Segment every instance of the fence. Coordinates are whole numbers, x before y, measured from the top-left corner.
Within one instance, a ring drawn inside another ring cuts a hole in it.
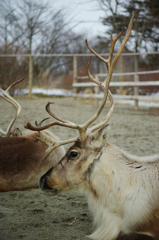
[[[158,54],[158,52],[152,52],[150,53],[137,53],[125,54],[121,54],[120,61],[119,66],[120,64],[120,72],[118,73],[113,73],[112,77],[113,76],[119,76],[120,80],[117,82],[110,82],[110,87],[119,87],[119,91],[121,94],[122,90],[122,87],[133,87],[134,89],[134,95],[121,95],[113,94],[114,98],[117,99],[129,99],[134,100],[134,108],[138,110],[138,101],[141,100],[151,101],[154,100],[158,102],[159,102],[159,96],[139,96],[139,92],[138,88],[141,86],[159,86],[159,81],[139,81],[139,75],[142,75],[159,73],[159,70],[150,71],[146,71],[136,72],[138,71],[132,72],[122,72],[123,70],[123,56],[133,56],[149,54]],[[74,96],[76,96],[87,97],[91,95],[85,94],[77,94],[77,88],[80,87],[86,87],[86,88],[90,87],[94,87],[94,91],[95,93],[93,97],[97,98],[101,98],[102,97],[99,93],[99,88],[95,83],[91,82],[76,82],[84,79],[88,79],[88,76],[78,76],[77,71],[77,59],[78,58],[74,57],[74,65],[73,63],[74,69],[74,81],[72,87],[73,85],[74,91]],[[121,76],[131,76],[131,75],[134,77],[134,81],[124,81],[123,83]],[[104,74],[102,74],[98,73],[100,74],[95,74],[95,78],[99,79],[101,77],[105,77],[108,75]],[[107,56],[107,54],[104,55]]]
[[[141,82],[137,80],[135,80],[139,78],[136,76],[143,74],[150,74],[159,73],[159,70],[155,70],[157,71],[136,72],[120,73],[115,73],[111,76],[124,76],[129,75],[127,76],[133,75],[134,77],[134,81],[124,82],[110,82],[110,87],[137,87],[137,88],[141,86],[159,86],[159,81],[143,81]],[[134,91],[134,95],[119,95],[115,94],[113,95],[115,99],[121,99],[134,100],[134,108],[137,109],[138,109],[138,101],[141,100],[151,101],[154,100],[159,102],[159,96],[142,96],[138,94],[138,91]],[[92,82],[76,82],[71,85],[75,88],[82,87],[94,87],[95,91],[94,98],[101,98],[102,96],[103,95],[99,94],[99,86]],[[76,91],[75,89],[73,96],[87,97],[89,96],[88,94],[84,94],[80,95],[76,93]],[[104,74],[96,74],[94,78],[99,79],[99,77],[105,77],[108,75]],[[82,77],[78,76],[77,79],[87,79],[88,77],[86,76]]]
[[[139,81],[139,75],[154,74],[152,75],[159,73],[159,70],[151,71],[145,71],[137,72],[139,71],[129,72],[125,72],[124,67],[123,58],[127,57],[131,58],[134,56],[148,55],[150,54],[154,55],[155,54],[159,54],[158,52],[150,52],[148,53],[133,53],[129,54],[127,53],[121,54],[121,56],[119,60],[119,63],[118,72],[114,73],[113,77],[118,75],[119,79],[118,81],[113,81],[110,83],[110,87],[119,87],[119,93],[121,94],[116,94],[113,96],[117,99],[134,99],[135,104],[135,108],[138,108],[138,101],[142,98],[150,99],[154,99],[154,97],[150,96],[144,96],[138,95],[138,87],[145,86],[159,86],[159,82],[156,78],[154,82],[152,78],[148,81]],[[94,87],[95,85],[94,83],[88,82],[80,82],[81,80],[89,78],[86,76],[80,76],[78,72],[78,58],[85,57],[83,58],[89,57],[94,55],[90,54],[31,54],[33,55],[27,54],[7,54],[5,55],[0,55],[0,58],[4,58],[9,57],[9,58],[14,57],[18,58],[19,57],[24,57],[28,58],[29,62],[28,71],[28,78],[29,82],[28,86],[29,90],[29,96],[31,99],[32,91],[33,67],[33,59],[36,57],[54,57],[58,58],[63,57],[68,58],[66,57],[71,57],[73,62],[73,67],[72,71],[73,83],[72,85],[73,89],[73,96],[86,96],[77,93],[77,88],[82,87]],[[134,95],[121,95],[122,89],[124,87],[133,87],[134,89]],[[126,76],[134,76],[134,81],[125,81],[121,80]],[[99,78],[106,77],[106,74],[98,72],[100,73],[94,75]],[[96,89],[96,94],[93,96],[99,98],[102,96],[98,94],[97,94],[99,90]],[[100,54],[103,56],[109,56],[109,54]],[[158,101],[159,100],[156,96],[156,100]]]

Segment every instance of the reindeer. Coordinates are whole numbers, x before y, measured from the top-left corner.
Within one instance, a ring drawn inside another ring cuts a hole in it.
[[[45,191],[50,191],[55,194],[72,189],[77,189],[87,197],[89,207],[94,216],[94,221],[96,228],[95,232],[89,236],[91,239],[102,240],[113,240],[128,234],[144,234],[159,239],[159,155],[144,157],[138,157],[129,154],[115,146],[108,143],[110,132],[110,128],[108,122],[114,110],[114,100],[112,95],[108,88],[115,65],[129,37],[132,27],[134,17],[134,13],[129,24],[127,32],[116,55],[112,61],[115,44],[123,32],[123,31],[114,39],[111,33],[111,45],[109,58],[105,59],[99,55],[86,43],[91,52],[105,63],[107,67],[107,77],[103,83],[100,82],[92,76],[89,70],[91,58],[87,67],[87,73],[91,80],[96,83],[104,89],[104,96],[95,115],[82,125],[77,125],[69,121],[60,118],[51,112],[49,103],[48,109],[50,113],[57,121],[45,125],[40,127],[35,127],[28,123],[25,127],[36,131],[40,131],[54,125],[59,125],[79,130],[79,136],[73,139],[66,140],[65,142],[52,143],[52,144],[45,154],[46,158],[54,148],[68,142],[75,142],[73,146],[68,150],[66,154],[57,165],[53,167],[40,178],[39,183],[40,188]],[[111,103],[111,107],[108,112],[104,120],[94,126],[89,127],[98,117],[106,102],[107,95]]]
[[[5,136],[0,138],[0,191],[7,191],[22,190],[31,188],[38,187],[38,181],[41,175],[42,175],[52,167],[56,165],[60,159],[64,156],[65,152],[64,148],[65,147],[61,146],[53,151],[50,155],[45,162],[41,162],[42,157],[49,146],[50,142],[59,140],[54,134],[47,130],[40,132],[33,132],[29,130],[22,132],[16,127],[12,132],[13,125],[21,110],[20,104],[13,98],[9,94],[9,89],[14,85],[22,81],[24,78],[15,82],[8,87],[5,91],[1,89],[0,90],[4,95],[0,95],[3,99],[7,101],[13,105],[15,109],[15,116],[11,121],[6,131],[0,129],[0,132]],[[40,122],[37,126],[41,126]]]

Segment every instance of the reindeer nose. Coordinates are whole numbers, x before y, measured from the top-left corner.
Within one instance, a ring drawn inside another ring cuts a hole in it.
[[[40,189],[44,191],[51,190],[53,190],[47,186],[47,183],[45,175],[41,177],[39,181],[39,185]]]
[[[53,190],[51,188],[47,186],[47,180],[49,175],[53,168],[49,169],[39,180],[39,185],[40,189],[44,191],[51,190]]]

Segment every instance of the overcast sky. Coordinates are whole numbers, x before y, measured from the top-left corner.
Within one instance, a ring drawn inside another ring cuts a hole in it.
[[[101,10],[97,10],[98,8],[97,2],[96,1],[86,0],[54,0],[54,6],[56,6],[61,9],[64,8],[67,10],[67,14],[68,16],[71,15],[74,19],[74,23],[72,20],[70,25],[75,26],[74,29],[75,32],[88,32],[88,35],[93,35],[95,36],[104,32],[106,29],[101,22],[100,17],[104,16],[104,12]],[[82,21],[81,22],[81,23],[78,22]]]

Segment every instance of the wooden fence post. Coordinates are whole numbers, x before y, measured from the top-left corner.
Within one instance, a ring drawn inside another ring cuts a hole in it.
[[[123,65],[123,56],[121,55],[119,59],[119,65],[120,71],[119,69],[120,73],[122,73],[124,72]],[[122,95],[123,93],[123,88],[121,85],[119,88],[119,94]],[[123,76],[119,76],[119,81],[122,82],[123,80]]]
[[[100,89],[99,85],[97,85],[94,87],[95,95],[98,94],[99,94],[100,90]],[[99,104],[98,98],[95,97],[95,106],[98,106]],[[99,80],[99,79],[98,75],[95,75],[95,78],[98,82]]]
[[[134,65],[135,71],[134,78],[134,82],[138,82],[139,80],[139,75],[135,72],[138,72],[138,57],[136,54],[134,57]],[[134,87],[134,95],[137,96],[139,95],[139,87]],[[134,102],[134,107],[137,111],[138,109],[138,99],[135,99]]]
[[[77,83],[77,56],[74,55],[73,58],[73,83]],[[73,87],[73,93],[76,94],[77,92],[77,88],[75,87]]]
[[[32,61],[32,55],[30,55],[29,58],[29,97],[30,101],[32,97],[32,74],[33,70]]]

